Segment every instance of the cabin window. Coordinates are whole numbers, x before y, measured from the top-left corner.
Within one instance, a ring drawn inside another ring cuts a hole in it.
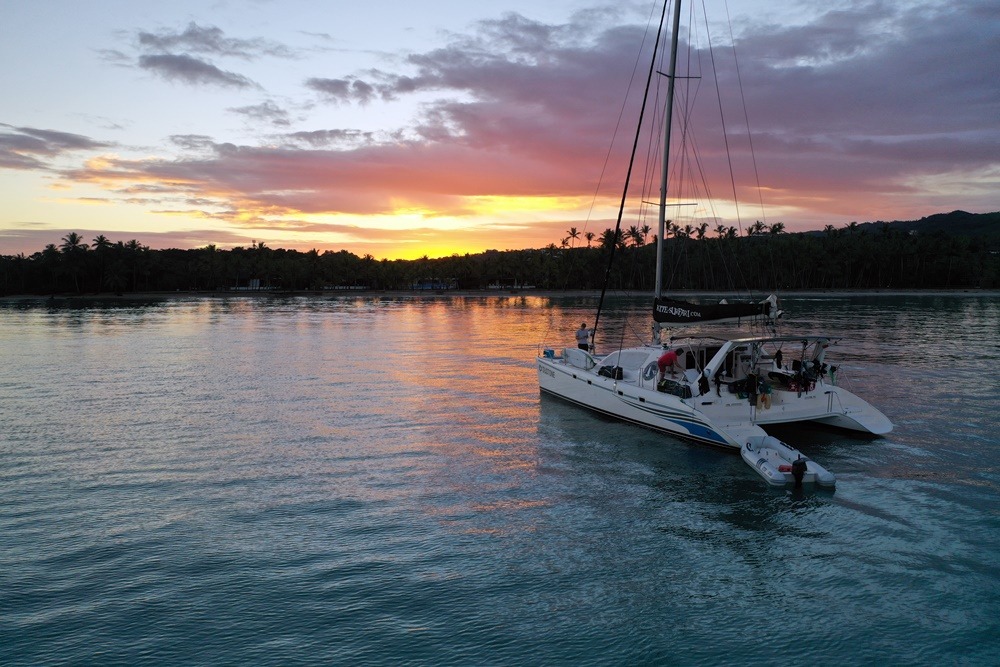
[[[627,351],[623,352],[614,352],[603,359],[599,364],[603,366],[620,366],[627,370],[637,371],[642,368],[644,363],[648,357],[648,353],[644,352],[632,352]]]

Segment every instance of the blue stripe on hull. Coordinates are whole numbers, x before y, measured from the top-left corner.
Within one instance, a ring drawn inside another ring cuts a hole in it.
[[[702,423],[679,417],[675,417],[658,410],[650,408],[647,405],[627,403],[632,407],[639,409],[676,424],[687,430],[690,435],[688,436],[701,442],[706,442],[727,447],[733,447],[722,436]]]
[[[647,423],[623,417],[574,400],[540,387],[540,391],[548,395],[617,420],[638,425],[674,436],[734,452],[740,449],[730,444],[720,435],[702,424],[673,417],[658,416],[682,428],[688,432],[681,432]],[[653,410],[644,409],[652,414],[656,414]]]

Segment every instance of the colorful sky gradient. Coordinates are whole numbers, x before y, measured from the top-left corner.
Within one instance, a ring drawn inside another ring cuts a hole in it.
[[[298,0],[176,0],[168,3],[143,0],[0,0],[0,254],[32,253],[76,230],[86,239],[137,240],[154,248],[231,247],[261,241],[272,247],[347,251],[383,258],[433,257],[492,249],[538,248],[561,240],[571,226],[597,235],[613,224],[634,107],[628,105],[614,146],[611,142],[650,18],[661,10],[654,2],[527,1],[325,2]],[[691,62],[704,70],[713,54],[725,90],[743,91],[742,99],[703,85],[697,114],[711,128],[723,108],[734,162],[745,166],[750,145],[735,134],[752,127],[753,167],[736,167],[742,225],[763,217],[794,232],[857,221],[908,219],[958,209],[981,213],[1000,209],[1000,5],[994,0],[791,0],[788,4],[753,0],[698,0],[696,23],[711,34],[712,55],[705,35],[690,39]],[[738,224],[727,172],[711,188],[710,224]],[[722,132],[698,136],[706,167],[725,166]]]

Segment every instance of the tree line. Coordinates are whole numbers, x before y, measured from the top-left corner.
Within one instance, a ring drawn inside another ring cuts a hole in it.
[[[88,294],[175,291],[374,289],[378,290],[519,288],[560,289],[600,289],[607,275],[609,289],[631,291],[653,290],[656,257],[654,236],[648,226],[633,226],[617,233],[609,228],[599,235],[570,228],[560,241],[539,249],[499,251],[412,260],[376,260],[371,254],[360,257],[345,250],[323,252],[274,249],[260,243],[224,250],[211,245],[195,249],[151,249],[135,240],[113,242],[101,234],[89,242],[74,231],[35,254],[0,255],[0,294]],[[912,223],[851,223],[838,229],[829,224],[822,232],[787,233],[782,223],[753,222],[741,235],[733,226],[668,226],[664,244],[664,287],[670,290],[915,289],[1000,288],[1000,224],[1000,214],[965,214],[982,229],[984,215],[992,233],[962,234],[967,219],[915,229]]]

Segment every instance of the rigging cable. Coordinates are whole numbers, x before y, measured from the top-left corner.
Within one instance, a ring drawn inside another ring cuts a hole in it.
[[[614,147],[615,142],[627,105],[628,97],[628,93],[632,88],[642,49],[641,45],[645,45],[650,21],[647,20],[647,26],[643,36],[639,50],[636,55],[636,59],[626,90],[626,94],[623,99],[610,144],[609,145],[591,204],[584,225],[584,233],[586,231],[592,216],[607,169]]]
[[[711,35],[707,18],[707,12],[705,12],[705,24],[709,53],[717,95],[720,117],[723,133],[723,137],[729,169],[737,220],[742,233],[742,226],[735,177],[730,149],[722,100],[715,59],[714,49],[712,45]],[[704,11],[704,0],[702,3]]]
[[[761,212],[762,222],[766,224],[767,220],[758,168],[756,161],[748,112],[736,48],[731,19],[729,12],[728,2],[724,2],[730,34],[730,43],[732,44],[733,58],[747,132],[750,153]],[[772,270],[777,265],[774,260],[774,249],[769,241],[768,246],[768,253],[770,257]],[[776,290],[779,282],[778,277],[775,273],[773,277]]]
[[[751,157],[760,204],[762,220],[766,223],[766,213],[763,198],[758,169],[755,157],[755,152],[753,146],[752,135],[744,91],[738,59],[736,55],[736,47],[731,18],[729,12],[728,2],[724,2],[730,34],[730,39],[734,56],[734,62],[741,102],[743,108]]]
[[[653,46],[653,56],[650,61],[650,66],[647,76],[646,89],[644,93],[628,168],[622,194],[614,235],[616,242],[619,237],[621,230],[621,223],[623,215],[636,152],[642,129],[642,122],[645,111],[659,47],[660,38],[662,33],[669,2],[664,2],[660,23]],[[612,244],[605,276],[597,311],[595,318],[595,324],[591,334],[592,340],[597,330],[614,258],[616,244]]]
[[[730,176],[737,222],[742,236],[743,230],[735,177],[725,118],[721,92],[715,58],[715,54],[704,1],[702,3],[706,34],[708,41],[708,48],[715,84],[725,147]],[[748,295],[752,296],[753,290],[743,273],[741,262],[737,261],[736,266],[741,279],[748,290]]]

